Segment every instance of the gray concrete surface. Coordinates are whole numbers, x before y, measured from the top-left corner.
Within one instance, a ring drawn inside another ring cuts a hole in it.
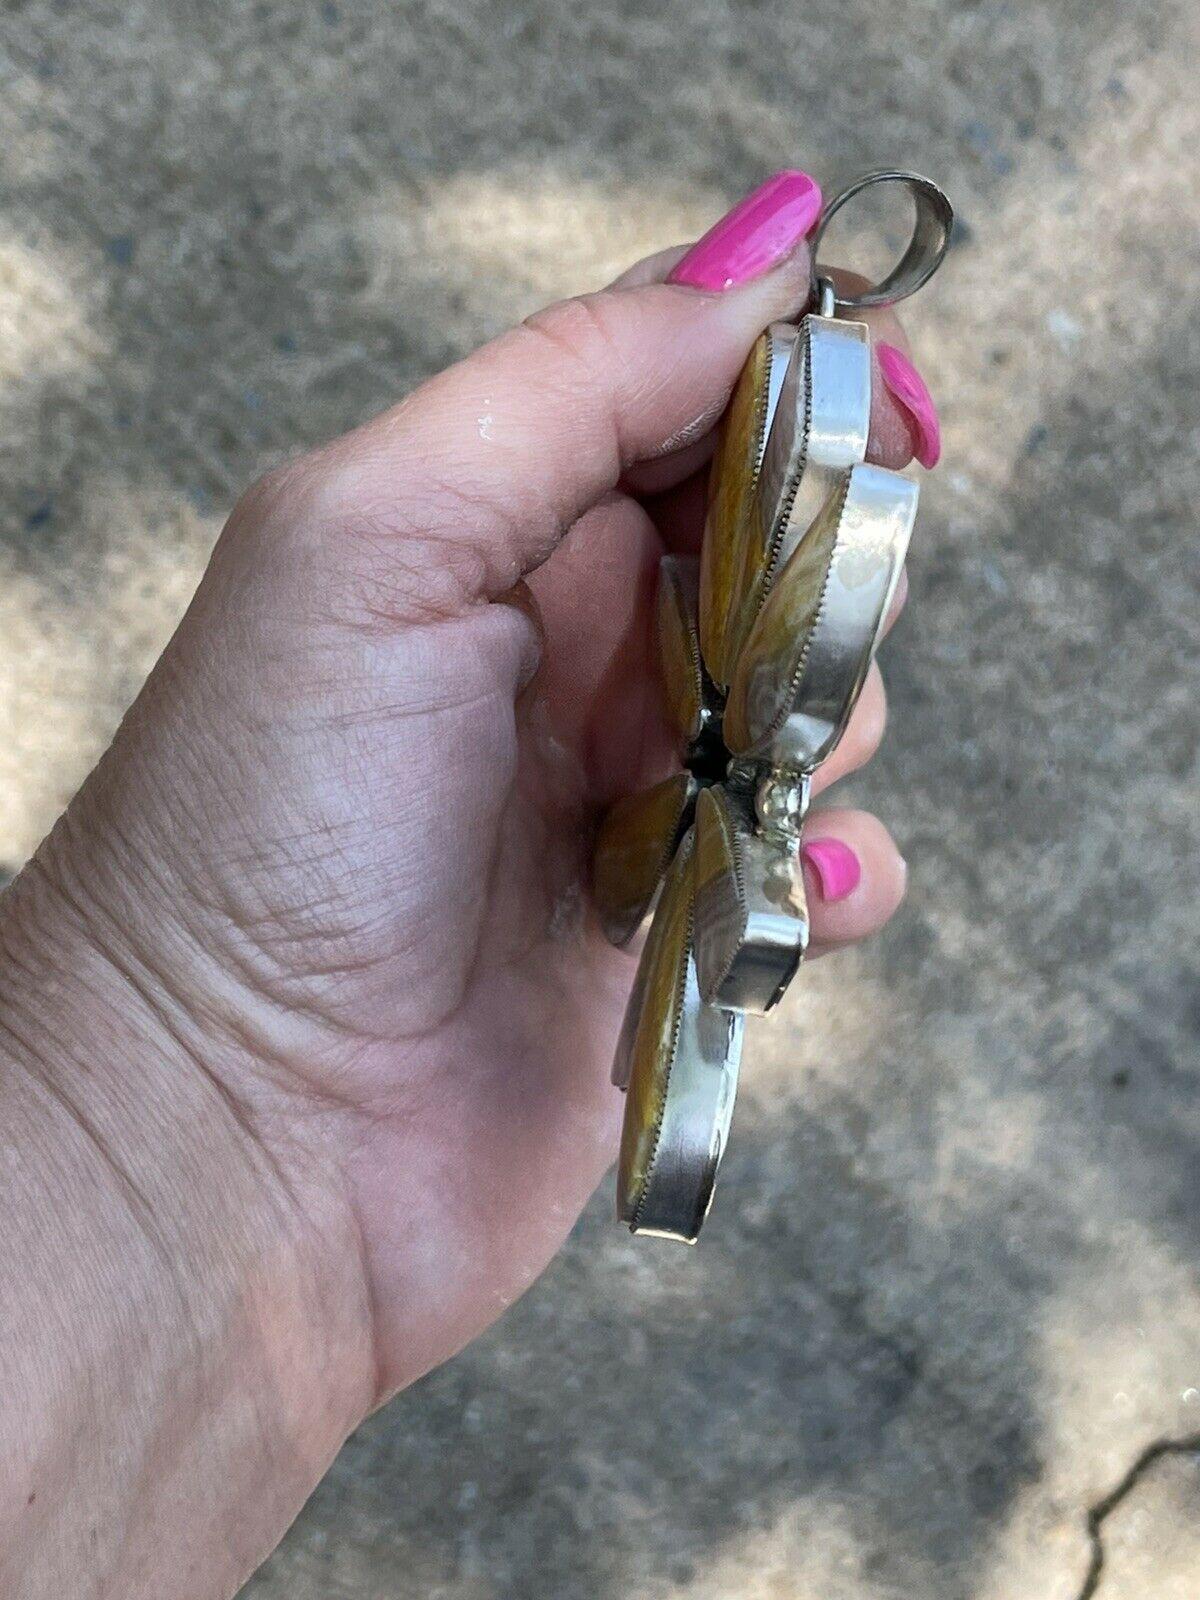
[[[1146,0],[1064,0],[1064,4],[822,3],[350,3],[26,0],[0,19],[0,864],[14,869],[88,767],[174,621],[235,491],[264,463],[349,425],[521,312],[699,228],[766,170],[797,161],[831,181],[878,162],[910,162],[945,181],[966,223],[953,263],[909,317],[922,365],[944,408],[946,466],[928,483],[907,619],[885,652],[895,721],[882,757],[856,790],[892,822],[912,865],[909,905],[874,946],[814,969],[777,1025],[759,1030],[716,1211],[698,1252],[635,1243],[611,1226],[604,1192],[555,1266],[489,1336],[361,1429],[247,1595],[254,1600],[609,1600],[1026,1600],[1195,1595],[1200,1411],[1197,710],[1200,297],[1195,8]]]

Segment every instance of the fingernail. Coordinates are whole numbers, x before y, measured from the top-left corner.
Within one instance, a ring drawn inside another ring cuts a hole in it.
[[[926,468],[934,468],[941,454],[940,427],[936,408],[926,384],[908,358],[897,348],[886,343],[880,343],[877,348],[880,371],[886,387],[906,413],[911,424],[915,457]]]
[[[855,853],[844,843],[834,838],[806,842],[801,851],[802,860],[811,870],[821,899],[827,902],[835,902],[847,898],[861,881],[861,866]]]
[[[670,273],[668,281],[710,290],[722,290],[754,279],[781,261],[815,226],[822,211],[822,194],[816,181],[800,170],[787,170],[776,173],[743,199],[695,244]]]

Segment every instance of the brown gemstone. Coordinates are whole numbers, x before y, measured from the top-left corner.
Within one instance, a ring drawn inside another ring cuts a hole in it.
[[[665,557],[661,563],[656,605],[656,618],[660,661],[667,707],[672,722],[684,741],[694,740],[700,731],[702,707],[702,671],[696,623],[696,598],[698,579],[698,563],[694,560]]]
[[[617,1175],[618,1216],[634,1223],[655,1153],[677,1041],[688,967],[692,890],[690,833],[682,844],[669,871],[642,955],[634,993],[641,1001],[640,1013],[629,1033],[629,1058],[626,1070],[627,1096]]]
[[[595,844],[592,869],[592,894],[606,937],[616,945],[626,944],[636,931],[649,908],[680,837],[690,820],[698,783],[687,772],[681,772],[653,787],[615,802],[602,822]]]
[[[756,342],[742,370],[720,427],[709,479],[708,501],[702,551],[699,603],[699,633],[704,661],[712,680],[722,687],[728,684],[733,665],[728,628],[735,587],[743,559],[743,545],[766,430],[772,354],[772,336],[766,331]]]

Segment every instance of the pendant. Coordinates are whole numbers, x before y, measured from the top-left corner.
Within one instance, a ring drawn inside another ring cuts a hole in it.
[[[841,297],[827,279],[815,279],[812,309],[796,324],[774,324],[759,337],[744,366],[721,424],[712,464],[701,559],[663,558],[656,603],[657,644],[667,708],[679,741],[682,770],[653,788],[617,801],[599,827],[593,861],[593,896],[605,935],[624,946],[649,922],[614,1061],[613,1081],[627,1095],[617,1178],[617,1216],[634,1231],[694,1242],[707,1213],[732,1119],[746,1014],[768,1013],[783,995],[803,960],[810,930],[799,851],[813,773],[837,746],[861,692],[901,573],[917,510],[918,484],[904,475],[866,463],[871,403],[871,352],[868,325],[847,318],[864,306],[893,304],[926,283],[947,253],[953,213],[940,188],[915,174],[885,170],[859,179],[826,205],[813,250],[834,214],[863,189],[882,182],[902,184],[914,203],[914,232],[899,262],[884,279],[859,295]]]

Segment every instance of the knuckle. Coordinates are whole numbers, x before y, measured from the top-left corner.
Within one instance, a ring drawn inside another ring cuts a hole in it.
[[[536,312],[522,323],[522,329],[549,344],[557,356],[564,357],[578,371],[572,375],[589,382],[597,367],[611,363],[616,347],[612,313],[613,296],[608,290],[592,294],[567,299]]]
[[[432,622],[463,616],[514,584],[522,576],[514,554],[522,524],[521,506],[488,482],[472,482],[465,470],[456,478],[438,465],[408,455],[408,473],[347,447],[344,439],[274,469],[245,490],[230,519],[226,542],[252,558],[255,569],[287,574],[307,588],[317,613],[340,624],[368,628]]]
[[[230,518],[230,529],[236,532],[251,529],[260,537],[283,539],[295,536],[326,521],[322,508],[328,493],[330,473],[325,450],[318,450],[286,461],[261,476],[240,497]]]
[[[343,586],[341,609],[349,620],[391,627],[400,624],[416,625],[455,619],[478,606],[490,583],[485,555],[470,540],[448,539],[407,524],[400,526],[391,510],[380,517],[358,516],[344,530],[356,549],[349,582]]]
[[[608,290],[586,296],[565,300],[534,314],[521,325],[520,335],[541,348],[534,350],[529,375],[548,403],[547,413],[575,439],[587,438],[591,452],[607,451],[613,481],[625,463],[621,424],[622,399],[633,387],[613,304],[620,297]]]
[[[257,559],[304,578],[319,595],[319,610],[338,623],[368,627],[426,623],[464,615],[492,590],[510,584],[519,574],[500,569],[493,541],[485,537],[480,525],[495,522],[496,513],[461,485],[439,482],[402,492],[393,487],[390,474],[377,473],[337,442],[269,471],[243,494],[230,520],[229,536],[243,546],[252,538]]]

